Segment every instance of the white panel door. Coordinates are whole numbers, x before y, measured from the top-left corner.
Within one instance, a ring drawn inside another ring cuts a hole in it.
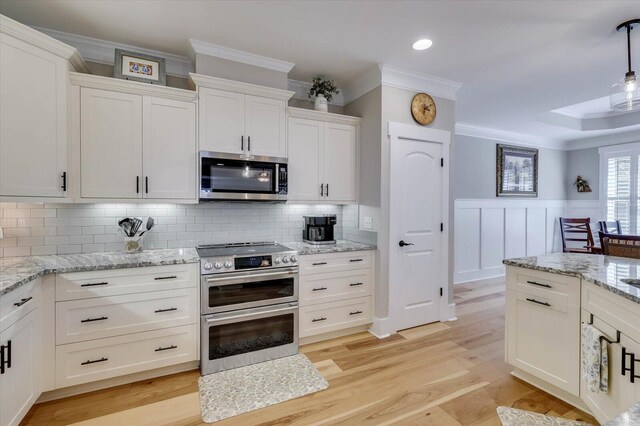
[[[133,199],[142,197],[142,96],[85,88],[81,88],[81,196],[85,198],[128,198]]]
[[[199,88],[199,150],[238,154],[244,153],[246,149],[245,122],[245,95],[238,93],[205,88]]]
[[[391,144],[390,219],[392,223],[390,246],[390,292],[395,295],[394,312],[396,328],[401,329],[412,327],[440,320],[440,289],[442,285],[441,268],[442,251],[441,247],[442,199],[442,144],[406,139],[399,139]]]
[[[0,425],[7,426],[18,425],[39,396],[40,390],[40,362],[38,358],[40,352],[38,328],[37,329],[38,309],[35,309],[8,328],[0,336],[0,345],[4,346],[5,357],[10,357],[11,363],[10,367],[5,362],[5,371],[0,376]]]
[[[522,257],[526,256],[527,236],[526,232],[527,226],[526,208],[515,208],[509,207],[505,209],[505,222],[504,226],[507,235],[505,239],[505,258],[509,258]]]
[[[288,199],[294,201],[312,201],[322,199],[320,190],[322,157],[322,148],[324,122],[290,117],[288,121],[288,148],[289,154],[288,158],[289,176]]]
[[[546,228],[546,210],[543,206],[539,208],[527,208],[527,222],[526,226],[527,238],[527,256],[534,256],[541,255],[546,253],[546,237],[547,233]]]
[[[197,152],[196,131],[195,103],[151,97],[144,97],[143,104],[143,153],[144,197],[155,199],[196,199]]]
[[[67,171],[67,69],[66,60],[3,34],[0,40],[0,196],[50,197],[64,197],[62,174]]]
[[[504,258],[504,241],[505,237],[504,214],[504,209],[500,208],[483,208],[481,215],[481,269],[503,269],[502,261]]]
[[[324,123],[323,148],[323,175],[322,179],[325,185],[324,192],[324,198],[331,201],[356,201],[357,130],[356,126],[332,123]]]
[[[286,158],[287,154],[286,133],[286,101],[246,95],[245,100],[246,122],[246,129],[245,133],[247,140],[246,148],[248,154],[259,156],[265,156]]]

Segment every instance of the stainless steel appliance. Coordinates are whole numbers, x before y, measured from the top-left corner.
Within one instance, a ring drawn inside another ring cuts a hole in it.
[[[288,171],[287,159],[281,158],[220,153],[205,151],[200,151],[200,197],[201,201],[214,200],[245,200],[268,201],[287,201]]]
[[[298,353],[298,275],[297,252],[273,242],[203,245],[197,248],[201,261],[201,374],[208,374],[291,355]]]
[[[304,216],[303,241],[312,244],[335,244],[336,242],[334,238],[334,227],[337,222],[336,215],[325,215],[321,216]]]

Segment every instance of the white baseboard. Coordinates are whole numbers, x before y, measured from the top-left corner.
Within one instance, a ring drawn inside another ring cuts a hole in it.
[[[445,321],[453,321],[457,320],[456,311],[456,307],[455,303],[448,304],[447,311],[443,317],[446,318]]]
[[[392,333],[390,329],[390,321],[388,317],[383,318],[373,317],[373,323],[369,329],[370,333],[379,339],[382,339],[390,336],[390,335],[395,333],[395,329]]]
[[[459,272],[456,272],[454,278],[454,284],[460,284],[475,281],[487,279],[500,277],[505,275],[505,270],[504,266],[500,267],[479,270]]]

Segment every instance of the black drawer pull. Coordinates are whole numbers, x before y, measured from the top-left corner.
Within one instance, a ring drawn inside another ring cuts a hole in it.
[[[4,374],[6,369],[11,368],[11,340],[8,340],[7,345],[0,345],[0,374]],[[5,357],[5,348],[7,350],[7,354]]]
[[[97,318],[90,318],[83,320],[81,320],[81,323],[85,323],[99,321],[106,320],[109,318],[105,316]]]
[[[177,311],[178,308],[174,307],[170,308],[164,309],[159,309],[154,312],[156,313],[160,313],[173,311]]]
[[[636,375],[635,364],[636,362],[640,362],[640,359],[635,359],[635,354],[627,351],[623,345],[622,350],[622,375],[626,377],[626,372],[630,372],[630,382],[634,384],[636,378],[640,379],[640,376]],[[626,364],[627,358],[628,355],[631,360],[628,368]]]
[[[361,259],[350,259],[350,262],[361,262],[364,260],[360,258]]]
[[[99,282],[95,283],[91,283],[81,284],[81,287],[88,287],[97,286],[108,285],[108,282]]]
[[[360,310],[351,312],[350,313],[349,315],[356,315],[361,314],[364,312]]]
[[[328,263],[326,262],[315,262],[317,263],[313,263],[313,266],[325,265]]]
[[[14,303],[14,306],[19,307],[25,304],[34,298],[32,297],[26,297],[28,298],[24,298],[19,302]]]
[[[322,291],[327,290],[327,287],[321,287],[317,288],[313,288],[312,291]]]
[[[155,348],[155,352],[159,352],[167,350],[175,349],[178,347],[175,345],[170,345],[172,346],[164,347],[160,347],[156,349]]]
[[[535,299],[527,298],[526,299],[527,301],[542,305],[549,307],[552,306],[549,303],[545,302],[541,302]]]
[[[159,277],[154,278],[154,280],[160,280],[171,279],[175,279],[178,277],[174,275],[173,276],[169,276]]]
[[[322,318],[316,318],[312,319],[312,322],[317,322],[324,321],[328,318],[324,317],[320,317]]]
[[[542,287],[548,288],[552,288],[552,286],[547,284],[540,283],[533,281],[527,281],[528,284],[530,284]]]
[[[357,283],[352,283],[351,282],[350,287],[359,286],[363,285],[365,283],[361,282],[355,282]]]
[[[102,357],[101,359],[95,360],[88,360],[84,362],[81,363],[81,365],[88,365],[92,364],[97,363],[108,361],[108,358]]]

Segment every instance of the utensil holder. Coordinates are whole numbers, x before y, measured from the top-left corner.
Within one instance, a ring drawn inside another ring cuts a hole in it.
[[[142,239],[139,235],[135,237],[125,237],[125,253],[138,253],[143,251],[143,244]]]

